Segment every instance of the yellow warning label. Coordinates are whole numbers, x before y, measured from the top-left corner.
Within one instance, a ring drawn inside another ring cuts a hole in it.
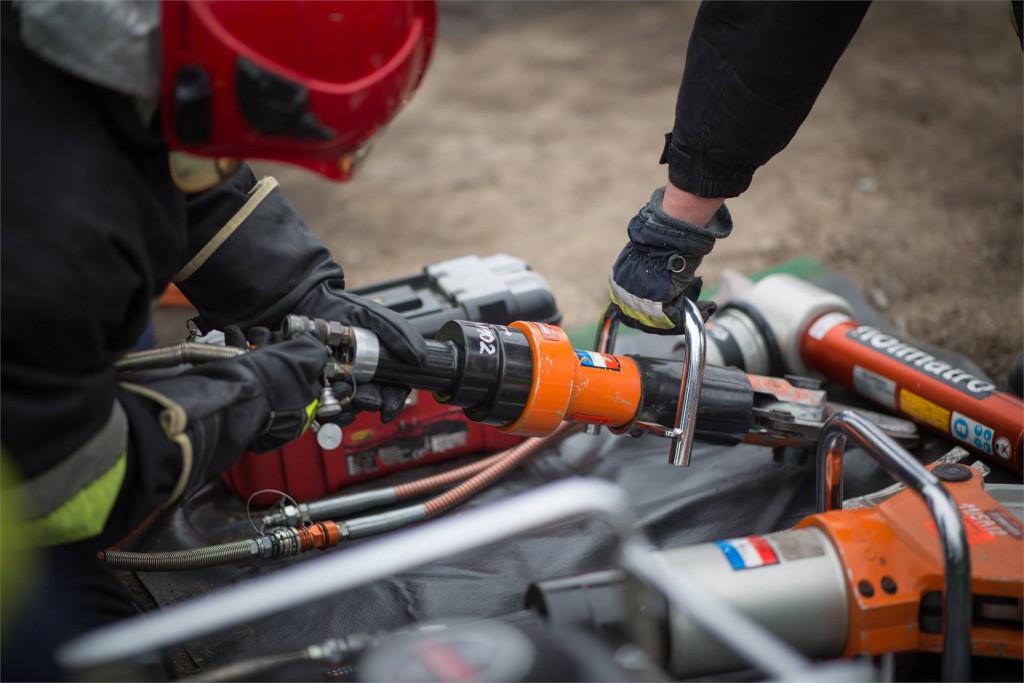
[[[900,409],[913,418],[923,423],[948,433],[949,429],[950,411],[924,398],[905,389],[901,389],[899,400]]]

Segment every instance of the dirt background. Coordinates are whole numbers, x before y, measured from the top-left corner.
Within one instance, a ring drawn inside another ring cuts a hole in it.
[[[443,2],[435,57],[420,91],[379,142],[359,178],[339,186],[292,168],[259,163],[257,171],[276,175],[313,230],[322,237],[345,267],[350,288],[419,272],[427,263],[468,254],[510,253],[523,259],[548,280],[569,327],[596,320],[605,306],[607,271],[626,239],[625,224],[667,175],[657,163],[665,132],[670,129],[696,2],[624,3]],[[818,258],[834,271],[848,274],[893,323],[914,338],[967,355],[1002,383],[1010,362],[1022,348],[1022,187],[1023,61],[1006,2],[881,2],[876,2],[792,144],[755,175],[752,189],[729,203],[737,226],[706,260],[701,273],[714,285],[726,268],[749,274],[805,253]]]

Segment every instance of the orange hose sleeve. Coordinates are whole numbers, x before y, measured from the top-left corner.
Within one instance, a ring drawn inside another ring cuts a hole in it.
[[[427,501],[423,505],[428,517],[433,517],[461,503],[493,483],[542,447],[553,444],[581,430],[583,425],[576,423],[564,423],[545,438],[531,438],[522,443],[507,450],[498,461],[459,485]]]
[[[396,500],[402,500],[462,481],[494,464],[506,455],[509,450],[506,450],[457,468],[452,469],[433,475],[396,485],[394,489]]]

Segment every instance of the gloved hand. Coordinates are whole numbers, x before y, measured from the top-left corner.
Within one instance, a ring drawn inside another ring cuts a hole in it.
[[[364,383],[354,387],[352,382],[346,379],[331,382],[331,389],[335,397],[342,405],[343,413],[333,420],[341,427],[346,426],[354,421],[357,413],[363,411],[380,412],[384,423],[392,421],[402,409],[411,389],[385,384]],[[250,328],[245,334],[238,326],[231,325],[223,330],[225,344],[243,349],[282,342],[283,338],[280,331],[272,332],[269,328],[261,327]],[[370,314],[358,326],[375,331],[383,342],[384,336],[393,334],[385,325],[381,325],[381,330],[375,330],[370,324],[379,325],[378,320],[385,320],[396,314],[386,309],[380,318]],[[405,339],[394,339],[388,348],[401,347]],[[422,338],[417,335],[416,340],[422,343]],[[370,301],[365,302],[371,306],[377,305]],[[361,306],[356,313],[363,311]],[[401,323],[406,322],[399,316]]]
[[[246,329],[258,326],[276,328],[287,314],[297,314],[365,328],[377,334],[382,345],[407,363],[418,365],[426,359],[426,345],[420,334],[401,315],[374,302],[344,290],[344,271],[317,237],[311,233],[271,177],[257,182],[250,169],[246,166],[220,187],[187,198],[190,228],[189,239],[190,260],[173,279],[201,313],[200,329],[223,329],[230,323]],[[368,384],[360,386],[352,401],[353,409],[379,411],[386,422],[395,418],[411,390],[401,387]]]
[[[246,451],[262,452],[279,447],[298,437],[308,427],[314,411],[328,354],[326,345],[312,334],[306,333],[285,341],[267,343],[268,333],[259,347],[235,358],[204,364],[174,376],[147,381],[143,388],[164,408],[159,418],[168,436],[180,442],[180,434],[188,438],[182,447],[189,452],[184,459],[191,467],[186,490],[193,490],[230,466]]]
[[[723,204],[705,228],[668,215],[661,206],[665,188],[656,189],[650,200],[628,224],[629,241],[613,264],[609,280],[611,302],[619,309],[621,321],[628,326],[656,334],[683,334],[683,298],[698,301],[703,280],[695,273],[704,258],[712,249],[716,240],[728,236],[732,228],[731,215]],[[714,302],[703,301],[697,304],[705,321],[718,308]]]
[[[419,365],[426,359],[426,345],[421,335],[403,316],[367,298],[328,285],[317,288],[305,297],[299,309],[303,315],[342,323],[367,329],[376,334],[381,344],[408,364]],[[359,385],[351,405],[357,411],[380,412],[382,421],[386,423],[392,421],[402,409],[411,391],[408,387],[375,383],[365,383]],[[351,394],[351,382],[347,389],[335,388],[335,393],[340,398],[340,390]]]

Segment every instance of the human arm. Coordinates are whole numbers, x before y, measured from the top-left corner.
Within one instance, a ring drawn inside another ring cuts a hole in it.
[[[706,2],[701,5],[687,51],[687,59],[677,101],[673,132],[667,135],[661,161],[669,166],[664,199],[656,208],[669,218],[656,227],[663,238],[654,245],[635,240],[637,215],[630,224],[630,241],[616,260],[609,283],[613,301],[618,303],[624,323],[650,332],[680,334],[681,297],[697,299],[702,283],[695,270],[717,240],[729,233],[714,229],[711,218],[717,216],[719,225],[732,225],[724,201],[748,189],[754,172],[788,144],[810,110],[826,80],[860,24],[869,4],[861,2]],[[669,257],[684,257],[689,267],[675,274],[668,266]],[[710,243],[702,239],[709,230],[718,233]]]
[[[243,166],[231,179],[216,188],[187,197],[190,229],[187,264],[173,278],[202,315],[202,326],[222,329],[225,325],[277,327],[288,313],[322,318],[369,329],[377,335],[383,344],[406,362],[417,364],[425,357],[425,343],[420,335],[402,316],[368,299],[346,292],[343,269],[302,220],[271,177],[257,180],[248,166]],[[409,389],[385,385],[362,385],[354,403],[361,408],[380,411],[388,421],[402,408]]]
[[[38,545],[81,543],[98,550],[120,540],[184,493],[212,479],[262,437],[288,438],[299,433],[293,418],[313,400],[326,356],[322,343],[299,340],[290,346],[253,352],[238,362],[220,362],[170,378],[124,377],[115,370],[114,360],[132,347],[150,319],[151,305],[184,258],[185,207],[169,176],[166,151],[160,139],[142,123],[130,99],[90,85],[43,62],[22,47],[12,24],[3,22],[0,151],[3,168],[18,170],[0,175],[0,193],[5,198],[0,239],[0,354],[0,431],[3,451],[18,468],[22,484],[3,493],[17,499],[28,541]],[[287,414],[281,423],[272,417]]]

